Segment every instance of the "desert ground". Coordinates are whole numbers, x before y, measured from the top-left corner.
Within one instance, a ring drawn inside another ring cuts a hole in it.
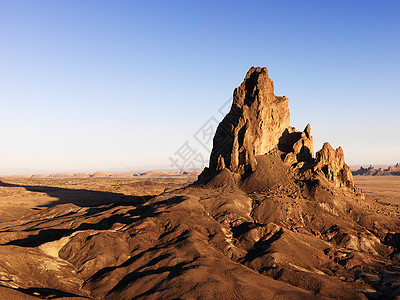
[[[356,185],[364,191],[365,196],[375,201],[382,203],[389,203],[395,205],[400,205],[400,176],[354,176],[354,180]]]
[[[181,271],[184,275],[190,267],[183,267],[183,262],[191,259],[190,255],[211,256],[215,259],[215,254],[204,246],[200,236],[194,243],[196,250],[186,240],[191,234],[177,228],[190,221],[182,212],[197,210],[193,200],[197,197],[215,199],[219,197],[225,199],[216,203],[217,207],[206,205],[216,220],[233,218],[224,216],[224,211],[231,210],[237,214],[238,207],[231,197],[238,197],[241,202],[244,195],[223,190],[207,191],[190,188],[182,194],[186,187],[196,180],[196,176],[166,177],[140,178],[1,178],[0,189],[0,246],[2,261],[0,265],[0,294],[11,299],[103,299],[129,299],[129,294],[144,298],[171,297],[179,294],[179,288],[185,290],[186,286],[178,281],[169,294],[158,293],[156,289],[149,288],[155,283],[162,285],[158,277],[169,269],[165,264],[172,251],[189,252],[185,254],[175,254],[182,265],[182,270],[170,277],[169,282],[173,282]],[[232,258],[224,263],[229,265],[226,270],[215,261],[211,264],[218,264],[218,271],[214,270],[213,281],[224,280],[224,272],[237,272],[238,276],[246,275],[257,284],[263,283],[270,291],[270,297],[282,295],[282,299],[300,298],[313,298],[320,293],[326,297],[334,295],[340,287],[352,297],[363,299],[358,295],[352,295],[347,282],[353,282],[358,288],[374,295],[375,290],[367,287],[368,280],[376,280],[377,275],[367,273],[355,279],[341,266],[335,271],[337,275],[327,281],[320,274],[332,274],[325,265],[327,261],[318,257],[318,251],[309,249],[306,245],[317,241],[297,239],[288,232],[284,231],[284,244],[275,243],[273,250],[292,260],[298,255],[297,251],[307,251],[315,257],[310,260],[303,256],[301,264],[291,266],[313,276],[295,279],[288,271],[283,281],[291,282],[291,286],[281,281],[264,281],[238,266],[229,266],[239,254],[232,250],[226,254]],[[400,187],[400,178],[387,176],[380,178],[370,176],[355,177],[355,181],[372,202],[397,204]],[[136,247],[139,271],[131,273],[135,261],[123,249],[127,247],[117,236],[126,234],[126,227],[134,228],[136,232],[150,229],[150,233],[137,241]],[[158,216],[159,222],[168,222],[162,227],[171,237],[157,246],[148,246],[165,234],[152,232],[152,212],[148,211],[147,203],[160,214],[172,213],[173,207],[178,209],[172,216],[174,221]],[[216,236],[213,244],[218,249],[221,245],[215,226],[201,220],[196,221],[196,216],[192,211],[196,223],[205,230],[212,230]],[[130,288],[129,281],[138,281],[139,274],[151,282],[140,291]],[[247,248],[255,231],[240,238],[241,231],[247,232],[243,225],[237,226],[235,234]],[[210,262],[202,263],[203,271],[190,280],[198,280],[209,286],[201,276]],[[255,258],[249,259],[248,265],[255,270],[260,262],[255,262],[260,254],[253,254]],[[22,261],[31,264],[28,270],[20,263],[9,259],[13,256]],[[238,292],[239,298],[249,298],[249,291]],[[270,223],[265,230],[273,233],[277,228]],[[289,244],[295,241],[303,245],[299,249]],[[65,277],[57,280],[49,279],[49,276]],[[88,240],[90,236],[97,236],[97,242],[92,237],[92,245]],[[179,265],[179,261],[175,263],[170,261],[166,265]],[[292,284],[304,288],[296,290]],[[80,235],[78,242],[72,240]],[[326,248],[322,243],[317,248]],[[258,290],[263,296],[266,291]],[[247,282],[248,288],[255,288]],[[343,286],[337,278],[342,278]],[[172,238],[173,244],[167,247]],[[71,248],[66,247],[69,240]],[[283,248],[289,247],[289,253]],[[308,264],[313,266],[310,272]],[[79,278],[73,278],[77,272]],[[256,194],[253,199],[261,197]],[[306,292],[311,289],[312,294]]]
[[[12,237],[19,234],[15,225],[29,224],[33,221],[36,225],[60,218],[61,224],[66,213],[73,213],[74,208],[86,210],[94,209],[101,213],[114,206],[132,204],[132,208],[138,203],[144,203],[149,199],[159,194],[186,186],[195,180],[197,176],[162,177],[158,176],[139,178],[40,178],[43,176],[32,176],[35,178],[26,178],[14,176],[10,178],[0,178],[0,235]],[[65,287],[68,291],[68,284],[57,283],[59,290],[54,288],[54,284],[48,282],[48,275],[42,274],[47,272],[46,268],[51,269],[53,262],[49,261],[45,263],[38,261],[37,257],[29,255],[28,245],[21,245],[17,246],[21,251],[7,251],[7,247],[2,242],[3,250],[1,254],[2,260],[0,268],[0,299],[88,299],[86,296],[82,298],[77,296],[82,294],[78,288],[65,292]],[[58,256],[58,251],[63,245],[43,246],[46,242],[56,240],[64,235],[63,229],[55,236],[54,224],[40,228],[38,236],[29,234],[31,229],[23,229],[27,234],[36,240],[30,249],[41,248],[39,256]],[[19,277],[23,281],[22,285],[8,284]],[[39,282],[33,283],[34,289],[31,281],[32,277],[37,277]],[[100,222],[98,226],[103,229],[108,227]],[[111,222],[118,223],[118,214]],[[42,212],[50,211],[50,215],[43,216]],[[57,276],[65,276],[65,272],[61,271]],[[25,262],[25,266],[18,264],[19,260]],[[103,218],[107,220],[108,214],[104,214]],[[40,265],[30,269],[35,263]],[[74,228],[68,224],[66,228]],[[46,235],[47,231],[51,235]],[[100,252],[99,256],[103,258]]]
[[[84,206],[99,205],[102,203],[109,203],[131,197],[146,197],[158,195],[166,191],[177,189],[188,185],[194,182],[198,176],[190,176],[164,176],[137,178],[40,178],[39,179],[31,178],[6,177],[0,178],[1,182],[0,187],[0,221],[8,221],[18,219],[26,215],[39,210],[59,204],[66,203],[83,204]],[[387,203],[400,206],[400,176],[354,176],[354,182],[364,193],[366,197],[372,200],[383,204]]]
[[[19,219],[34,212],[60,204],[71,203],[76,205],[91,206],[96,206],[104,204],[116,203],[136,197],[145,199],[151,196],[159,195],[163,192],[183,187],[196,180],[197,176],[179,176],[173,177],[169,176],[161,177],[163,176],[137,178],[43,178],[27,178],[9,177],[1,178],[0,189],[0,221],[7,221]]]

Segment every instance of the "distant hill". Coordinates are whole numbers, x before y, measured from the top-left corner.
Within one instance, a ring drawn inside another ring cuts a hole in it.
[[[202,172],[199,170],[146,170],[148,171],[132,172],[113,172],[97,171],[93,173],[63,173],[41,174],[35,174],[13,175],[7,175],[2,177],[27,178],[37,179],[52,178],[122,178],[145,177],[158,177],[181,176],[197,176]]]
[[[385,169],[381,168],[376,169],[375,167],[371,165],[367,168],[360,167],[358,170],[352,172],[353,175],[370,176],[385,176],[389,175],[400,176],[400,165],[398,162],[395,166],[391,166]]]

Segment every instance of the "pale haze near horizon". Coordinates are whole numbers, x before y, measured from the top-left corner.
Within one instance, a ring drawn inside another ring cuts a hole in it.
[[[251,66],[266,66],[275,85],[275,95],[288,95],[291,114],[291,125],[301,130],[310,122],[316,151],[327,141],[334,147],[342,146],[348,165],[394,164],[400,160],[400,135],[398,129],[400,101],[400,21],[398,17],[400,5],[399,1],[252,1],[248,2],[226,1],[215,3],[208,1],[47,1],[0,1],[0,36],[2,44],[0,51],[0,124],[2,131],[0,154],[0,174],[165,168],[171,168],[171,157],[187,141],[206,157],[210,154],[192,137],[210,118],[223,119],[219,109],[230,99],[234,88],[238,86]]]

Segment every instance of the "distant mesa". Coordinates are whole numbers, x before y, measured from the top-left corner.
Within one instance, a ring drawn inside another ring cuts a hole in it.
[[[62,173],[40,174],[33,174],[5,176],[6,177],[31,178],[34,179],[44,179],[51,178],[55,179],[60,178],[123,178],[146,177],[158,177],[181,176],[198,176],[200,173],[200,171],[192,170],[149,170],[151,171],[131,172],[115,172],[97,171],[93,173],[82,172],[80,173]]]
[[[31,176],[32,179],[36,179],[49,178],[50,174],[35,174]]]
[[[175,175],[174,173],[165,171],[149,171],[141,173],[138,175],[143,176],[168,176]]]
[[[76,173],[72,176],[75,178],[89,178],[90,176],[90,174],[88,173]]]
[[[205,184],[218,184],[223,181],[234,183],[246,190],[255,190],[264,189],[271,185],[283,184],[287,180],[295,180],[305,182],[324,183],[340,188],[355,189],[351,171],[345,162],[342,148],[333,149],[329,143],[325,143],[322,149],[314,155],[313,142],[310,123],[301,132],[290,126],[290,116],[287,97],[275,96],[273,81],[269,78],[267,68],[251,67],[242,84],[234,90],[233,101],[230,111],[220,123],[214,137],[209,167],[205,169],[199,177],[198,183]],[[230,177],[230,179],[218,180],[220,176]],[[261,175],[269,172],[269,176]]]
[[[90,174],[88,173],[54,173],[56,174],[51,174],[47,177],[52,178],[89,178],[90,176]]]
[[[391,166],[385,169],[381,168],[376,169],[374,166],[370,165],[369,167],[365,168],[361,167],[357,170],[352,172],[353,175],[358,176],[390,176],[388,175],[396,176],[400,176],[400,165],[399,163],[395,164],[397,165]]]
[[[111,173],[100,171],[98,171],[94,173],[89,177],[95,178],[99,178],[110,177]]]

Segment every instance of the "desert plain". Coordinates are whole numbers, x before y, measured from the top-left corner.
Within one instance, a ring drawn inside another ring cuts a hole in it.
[[[130,197],[145,197],[155,196],[167,191],[182,188],[198,180],[196,175],[187,175],[165,176],[160,175],[137,178],[124,177],[120,178],[111,177],[89,178],[33,178],[27,178],[15,176],[11,177],[4,176],[0,178],[0,222],[18,219],[36,211],[59,204],[69,203],[86,206],[95,206],[117,202]],[[367,199],[383,204],[387,203],[396,206],[400,206],[400,176],[353,176],[355,185],[362,189]]]
[[[166,191],[182,188],[196,181],[197,175],[178,175],[174,176],[151,176],[139,178],[131,178],[125,177],[119,178],[111,177],[89,178],[27,178],[15,176],[11,177],[4,176],[0,178],[0,221],[4,222],[21,218],[35,211],[41,210],[59,204],[69,203],[86,206],[94,206],[116,202],[133,197],[148,197],[158,195]],[[362,189],[367,199],[383,204],[387,203],[396,206],[400,206],[400,176],[353,176],[356,186]]]
[[[394,205],[400,205],[400,176],[354,176],[354,180],[356,185],[363,190],[366,197],[372,200],[383,203],[388,203]]]

